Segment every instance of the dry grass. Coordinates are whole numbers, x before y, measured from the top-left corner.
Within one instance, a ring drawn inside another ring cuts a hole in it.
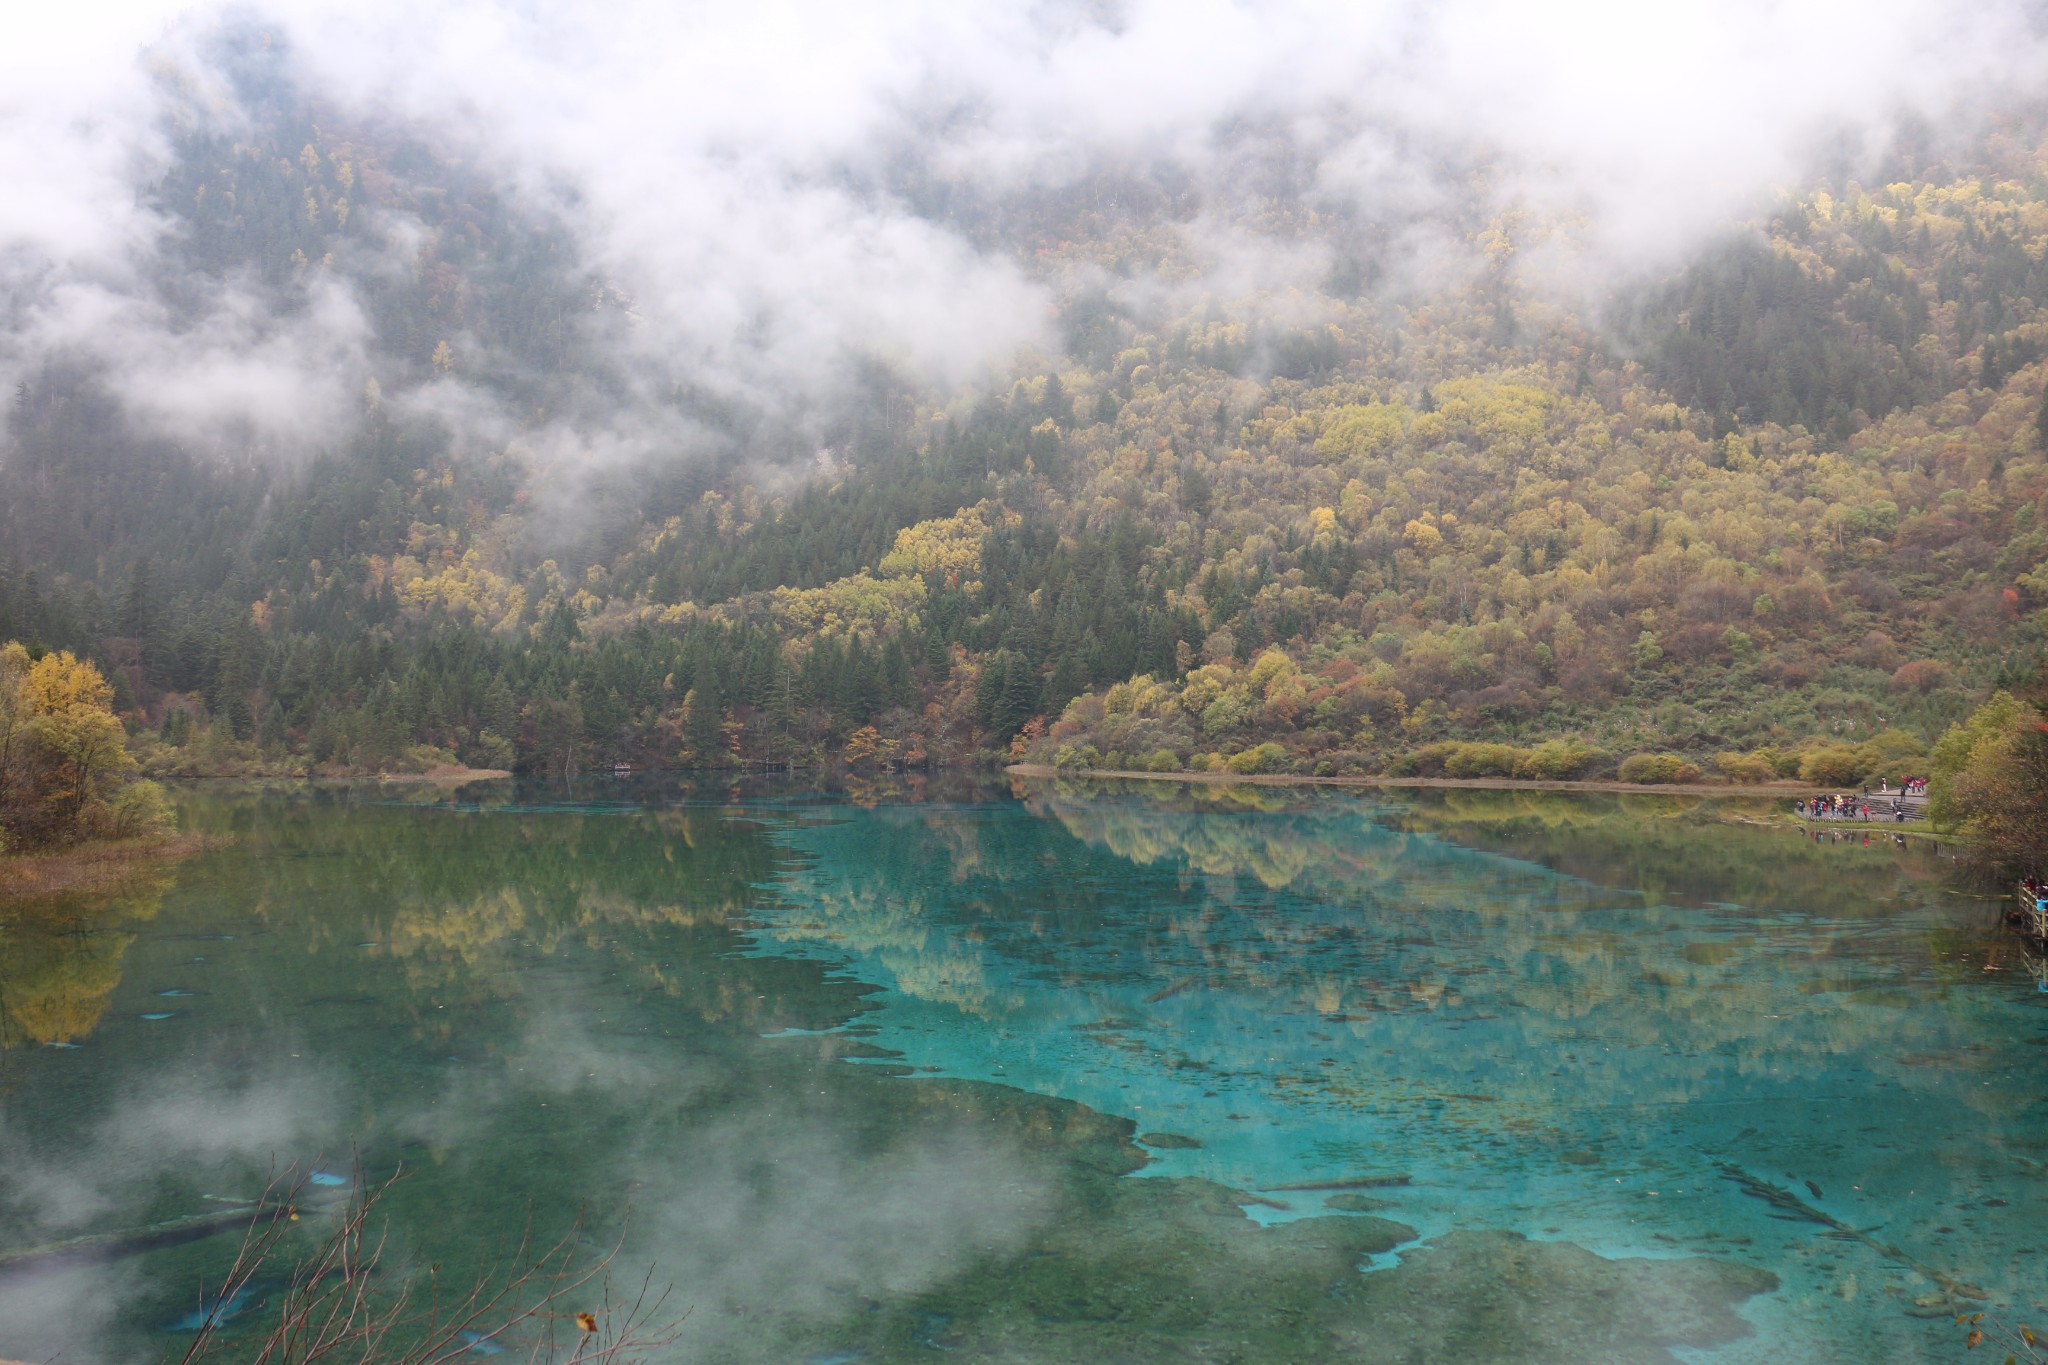
[[[189,832],[140,839],[89,842],[62,848],[0,856],[0,899],[17,899],[62,894],[100,894],[120,891],[144,874],[226,842],[222,837]]]

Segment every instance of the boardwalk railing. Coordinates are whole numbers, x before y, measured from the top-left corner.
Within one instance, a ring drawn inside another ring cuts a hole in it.
[[[2037,943],[2048,942],[2048,894],[2030,889],[2022,883],[2016,889],[2018,922],[2016,926],[2023,935]]]
[[[1815,812],[1809,804],[1806,818],[1862,821],[1864,807],[1869,807],[1871,821],[1896,821],[1902,811],[1906,820],[1925,819],[1928,800],[1926,793],[1904,793],[1896,791],[1867,793],[1822,793],[1822,797],[1833,796],[1839,803],[1835,809]]]

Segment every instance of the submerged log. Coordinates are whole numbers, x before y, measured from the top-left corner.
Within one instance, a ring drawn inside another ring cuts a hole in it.
[[[1411,1176],[1405,1174],[1350,1177],[1323,1181],[1293,1183],[1262,1187],[1277,1192],[1338,1191],[1405,1186],[1411,1183]]]
[[[246,1228],[259,1221],[296,1215],[296,1204],[279,1201],[241,1202],[221,1209],[170,1219],[140,1227],[80,1236],[35,1247],[0,1252],[0,1274],[57,1261],[113,1259],[196,1240],[238,1227]]]
[[[1986,1300],[1990,1295],[1981,1287],[1913,1258],[1895,1243],[1882,1242],[1872,1235],[1878,1228],[1857,1228],[1807,1203],[1791,1191],[1762,1179],[1729,1162],[1716,1163],[1724,1179],[1733,1182],[1745,1193],[1766,1203],[1772,1209],[1768,1216],[1785,1221],[1806,1222],[1824,1229],[1819,1235],[1835,1240],[1862,1243],[1892,1263],[1914,1270],[1938,1286],[1943,1296],[1937,1304],[1924,1304],[1920,1307],[1939,1307],[1945,1314],[1956,1300]],[[1817,1186],[1808,1180],[1807,1185],[1818,1193]]]

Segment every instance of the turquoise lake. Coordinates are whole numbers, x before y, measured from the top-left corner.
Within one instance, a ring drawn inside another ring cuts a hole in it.
[[[932,780],[819,792],[772,784],[478,785],[452,792],[182,796],[183,819],[220,846],[109,895],[0,905],[0,1360],[130,1361],[181,1357],[194,1313],[237,1253],[236,1229],[142,1246],[131,1233],[247,1200],[284,1169],[381,1181],[379,1293],[478,1282],[527,1227],[542,1243],[567,1234],[630,1295],[651,1272],[680,1335],[654,1358],[697,1361],[1935,1361],[1964,1355],[1958,1312],[2012,1324],[2048,1317],[2039,1185],[2048,1170],[2048,999],[1985,899],[1959,885],[1947,850],[1874,830],[1816,842],[1757,807],[1678,798]],[[230,1313],[224,1354],[253,1353],[282,1293],[272,1275]],[[316,1186],[276,1253],[282,1270],[333,1225]],[[461,1356],[531,1351],[532,1321]]]

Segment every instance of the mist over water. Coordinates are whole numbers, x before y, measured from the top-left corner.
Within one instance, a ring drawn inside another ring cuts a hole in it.
[[[1679,803],[1474,793],[1413,802],[1052,786],[945,801],[771,790],[692,803],[548,796],[389,804],[328,798],[194,800],[196,820],[237,842],[113,900],[12,906],[0,926],[0,1254],[189,1215],[215,1197],[249,1197],[282,1165],[390,1176],[388,1276],[437,1261],[447,1284],[474,1275],[527,1224],[549,1240],[583,1217],[583,1242],[635,1285],[650,1265],[689,1314],[679,1358],[895,1360],[952,1348],[1025,1360],[1091,1359],[1107,1342],[1147,1360],[1209,1341],[1277,1361],[1345,1342],[1467,1343],[1472,1358],[1588,1360],[1682,1346],[1708,1360],[1949,1357],[1945,1276],[2017,1305],[2034,1294],[2028,1195],[2048,1140],[2027,1062],[2042,1038],[2038,996],[1976,904],[1940,891],[1941,863],[1922,848],[1825,844],[1725,822]],[[174,1326],[233,1255],[232,1232],[136,1255],[36,1262],[0,1272],[0,1347],[15,1358],[146,1359],[184,1348]],[[1552,1308],[1541,1331],[1491,1337],[1487,1307],[1521,1284]],[[1757,1197],[1746,1176],[1885,1242],[1904,1262]]]

